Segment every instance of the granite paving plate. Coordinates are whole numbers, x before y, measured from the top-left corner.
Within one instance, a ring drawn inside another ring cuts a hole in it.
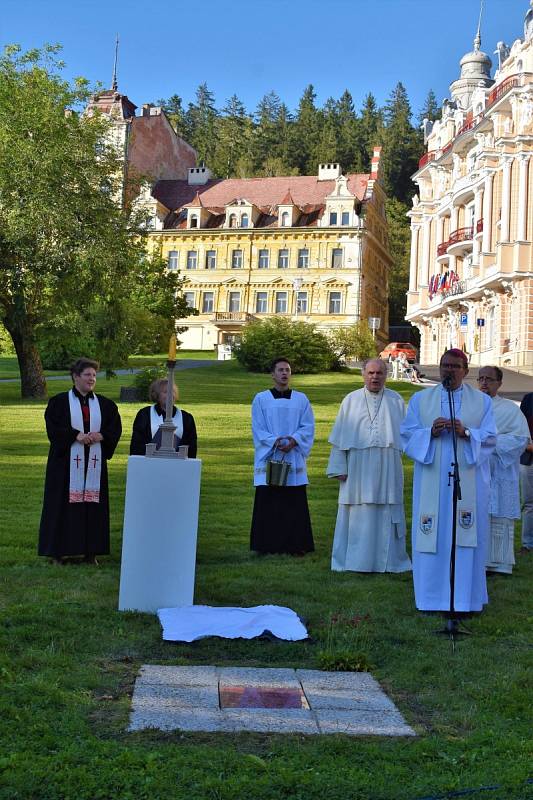
[[[330,673],[314,670],[295,670],[287,668],[221,668],[213,666],[183,667],[143,665],[136,680],[133,696],[129,731],[153,728],[167,731],[176,730],[188,731],[329,734],[397,736],[415,736],[414,732],[393,703],[369,673]]]

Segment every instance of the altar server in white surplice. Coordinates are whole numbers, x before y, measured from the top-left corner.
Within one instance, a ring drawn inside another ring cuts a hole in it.
[[[452,536],[453,482],[448,478],[454,461],[447,390],[439,385],[413,395],[410,399],[406,416],[401,428],[404,451],[415,463],[413,494],[412,550],[416,608],[422,610],[448,611],[450,607],[450,561]],[[457,534],[454,609],[459,612],[480,611],[488,599],[486,587],[485,568],[489,527],[490,457],[496,440],[496,430],[490,398],[462,382],[468,371],[468,360],[459,348],[444,352],[440,364],[440,380],[449,379],[455,406],[457,440],[462,499],[457,504]]]
[[[498,396],[498,392],[502,384],[503,374],[497,366],[486,366],[479,370],[478,383],[480,390],[491,398],[497,431],[497,440],[495,449],[491,457],[490,532],[486,567],[489,572],[511,574],[514,563],[514,520],[520,518],[519,470],[520,458],[529,440],[529,430],[527,422],[519,407],[511,400]]]
[[[302,555],[315,549],[306,492],[308,480],[306,465],[314,440],[314,417],[311,405],[306,395],[290,388],[291,367],[286,358],[279,357],[272,362],[271,371],[273,387],[256,395],[252,403],[252,432],[255,452],[254,463],[254,475],[255,495],[251,529],[251,550],[260,553]],[[267,461],[282,459],[291,466],[285,486],[267,485]]]
[[[342,402],[329,440],[332,446],[327,472],[328,477],[339,479],[339,504],[333,544],[331,567],[333,571],[388,572],[402,572],[412,569],[405,547],[405,520],[403,502],[403,476],[401,460],[400,426],[405,414],[404,400],[395,392],[385,388],[387,365],[377,358],[366,362],[362,371],[365,387],[348,394]]]

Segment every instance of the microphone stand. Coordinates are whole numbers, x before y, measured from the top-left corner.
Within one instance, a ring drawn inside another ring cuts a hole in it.
[[[448,487],[453,479],[452,521],[452,536],[450,558],[450,605],[444,628],[435,632],[439,635],[447,635],[452,643],[452,648],[455,649],[455,639],[461,635],[470,635],[470,631],[460,627],[459,620],[455,607],[455,584],[456,562],[457,522],[457,505],[461,497],[460,477],[457,450],[457,434],[455,426],[455,403],[451,385],[451,377],[446,377],[443,381],[443,386],[447,392],[450,418],[453,453],[452,469],[448,474]]]

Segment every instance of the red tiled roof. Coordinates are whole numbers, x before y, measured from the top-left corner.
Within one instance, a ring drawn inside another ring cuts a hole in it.
[[[316,176],[284,176],[280,177],[237,179],[216,179],[208,181],[203,187],[191,186],[184,180],[162,180],[157,182],[152,192],[153,196],[169,210],[175,211],[191,203],[197,193],[204,207],[220,213],[227,204],[238,198],[245,198],[266,213],[282,203],[289,193],[293,203],[298,206],[306,213],[306,207],[319,207],[325,205],[325,197],[331,193],[335,186],[335,180],[318,181]],[[346,176],[348,188],[361,202],[364,198],[369,178],[369,174],[351,174]]]
[[[280,205],[294,205],[294,203],[290,190],[289,190],[279,204]]]
[[[193,208],[195,207],[199,207],[203,209],[204,205],[201,199],[198,191],[197,190],[196,195],[192,201],[185,206],[188,207]]]

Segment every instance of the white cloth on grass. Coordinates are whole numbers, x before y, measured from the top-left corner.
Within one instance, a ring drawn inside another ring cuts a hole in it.
[[[307,630],[296,613],[289,608],[270,605],[265,605],[247,608],[231,607],[215,607],[196,605],[171,608],[160,608],[157,613],[163,629],[163,640],[191,642],[205,637],[214,636],[231,639],[240,638],[250,639],[263,635],[266,631],[277,638],[292,641],[307,639]]]

